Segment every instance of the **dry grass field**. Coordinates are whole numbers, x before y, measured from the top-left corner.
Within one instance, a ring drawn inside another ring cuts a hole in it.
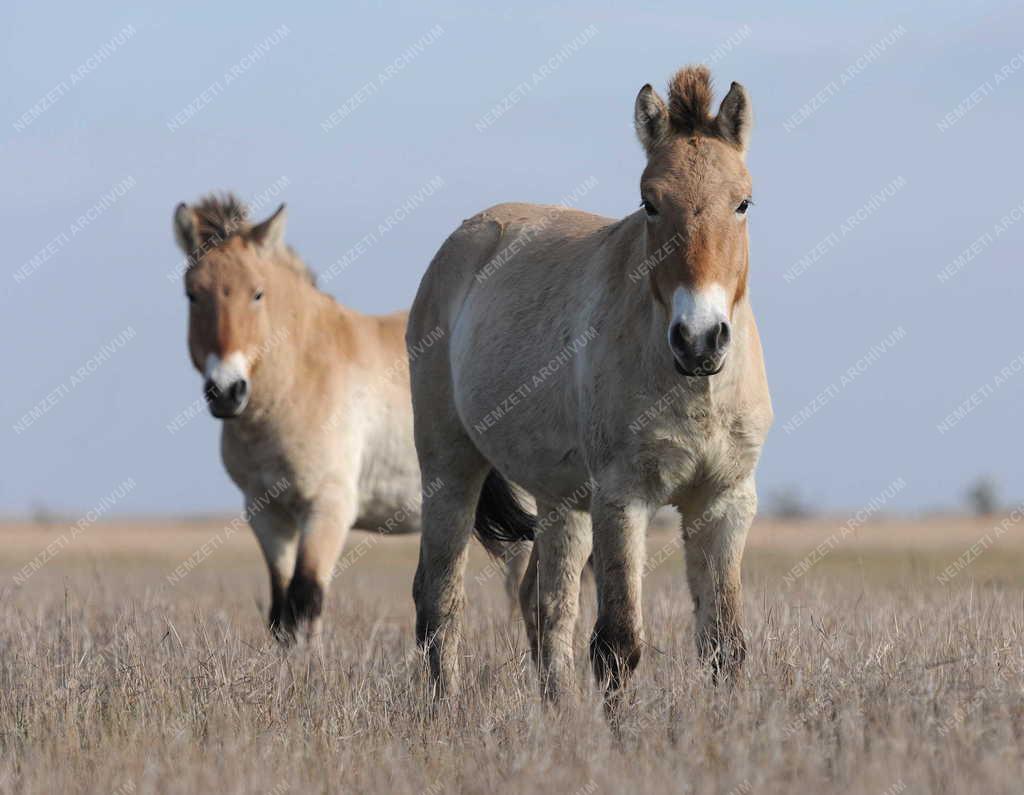
[[[427,705],[420,662],[414,651],[410,588],[418,538],[382,539],[355,532],[348,543],[355,560],[330,595],[323,649],[283,652],[270,642],[262,624],[267,590],[263,565],[248,530],[227,536],[220,521],[182,523],[146,521],[92,525],[70,540],[67,527],[7,524],[0,528],[0,791],[14,793],[149,792],[558,793],[980,793],[1021,792],[1024,787],[1024,544],[1017,524],[999,534],[993,521],[947,518],[916,522],[875,521],[844,538],[835,538],[845,518],[784,524],[760,520],[751,535],[744,571],[749,657],[735,686],[714,688],[695,665],[689,600],[671,530],[653,531],[644,610],[648,645],[616,731],[610,729],[591,684],[580,633],[579,703],[556,713],[541,706],[519,621],[510,621],[500,577],[477,577],[487,559],[475,549],[468,581],[465,693],[433,714]],[[936,577],[987,532],[974,560],[946,583]],[[63,533],[47,562],[25,579],[23,567]],[[785,575],[822,541],[816,563],[799,578]],[[173,584],[166,578],[189,558],[199,563]],[[583,617],[593,622],[592,592]]]

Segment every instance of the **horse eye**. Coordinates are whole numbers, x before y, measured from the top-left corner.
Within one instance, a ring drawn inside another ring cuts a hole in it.
[[[187,298],[190,303],[195,304],[197,300],[197,298],[195,294],[187,290],[186,294]]]
[[[253,297],[254,302],[255,301],[260,301],[263,297],[264,294],[263,291],[256,291]]]
[[[752,199],[748,198],[744,198],[736,208],[736,212],[741,215],[745,215],[750,206],[754,203]]]
[[[642,199],[641,206],[645,211],[648,217],[656,217],[658,214],[657,208],[655,208],[653,204],[646,199]]]

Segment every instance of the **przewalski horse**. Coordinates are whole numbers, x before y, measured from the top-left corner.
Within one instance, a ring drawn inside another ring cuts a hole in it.
[[[407,358],[436,343],[440,329],[426,334],[407,355],[404,340],[406,312],[371,317],[346,308],[316,288],[312,273],[284,241],[285,206],[255,226],[247,220],[245,206],[232,196],[207,198],[193,206],[179,205],[174,215],[175,237],[190,260],[184,279],[190,307],[188,343],[193,365],[205,377],[204,393],[213,416],[223,420],[220,449],[226,470],[244,495],[248,515],[269,567],[271,588],[269,624],[280,640],[291,641],[301,626],[309,636],[319,633],[323,601],[348,531],[353,525],[389,534],[419,531],[421,487],[413,441]]]
[[[756,510],[754,471],[772,416],[759,336],[747,292],[750,178],[744,163],[751,126],[750,104],[744,88],[734,82],[714,117],[709,70],[693,66],[674,75],[667,105],[648,84],[635,102],[635,127],[648,159],[639,183],[642,209],[618,221],[565,208],[502,204],[469,219],[447,239],[429,266],[410,313],[408,341],[438,326],[446,332],[440,343],[410,363],[416,440],[423,480],[441,479],[448,485],[425,500],[419,566],[414,586],[418,641],[427,647],[438,693],[456,689],[465,554],[481,484],[496,471],[530,491],[547,523],[538,532],[520,598],[544,694],[553,699],[573,688],[573,628],[577,618],[580,574],[592,548],[598,592],[598,617],[589,648],[595,674],[611,697],[640,661],[643,638],[641,587],[646,526],[657,508],[670,503],[682,513],[688,583],[694,600],[697,650],[717,675],[734,670],[743,660],[740,565],[747,532]],[[499,522],[504,538],[530,534],[529,523]]]

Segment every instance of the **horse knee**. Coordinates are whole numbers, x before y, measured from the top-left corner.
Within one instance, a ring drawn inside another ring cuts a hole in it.
[[[612,624],[599,619],[595,627],[590,643],[590,657],[596,679],[602,683],[607,682],[610,689],[618,689],[640,662],[642,647],[639,628],[631,625]]]

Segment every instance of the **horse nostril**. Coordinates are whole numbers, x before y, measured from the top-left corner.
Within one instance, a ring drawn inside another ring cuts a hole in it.
[[[249,388],[248,380],[240,379],[232,384],[230,388],[230,396],[233,402],[238,404],[245,400],[248,394]]]
[[[208,401],[219,399],[221,392],[217,385],[211,380],[207,380],[204,384],[204,395]]]
[[[727,322],[723,321],[713,328],[709,334],[710,350],[715,351],[720,351],[728,345],[731,337],[731,329]]]
[[[681,353],[687,351],[690,345],[689,335],[683,323],[679,321],[672,326],[670,334],[670,343],[672,348],[676,351]]]

